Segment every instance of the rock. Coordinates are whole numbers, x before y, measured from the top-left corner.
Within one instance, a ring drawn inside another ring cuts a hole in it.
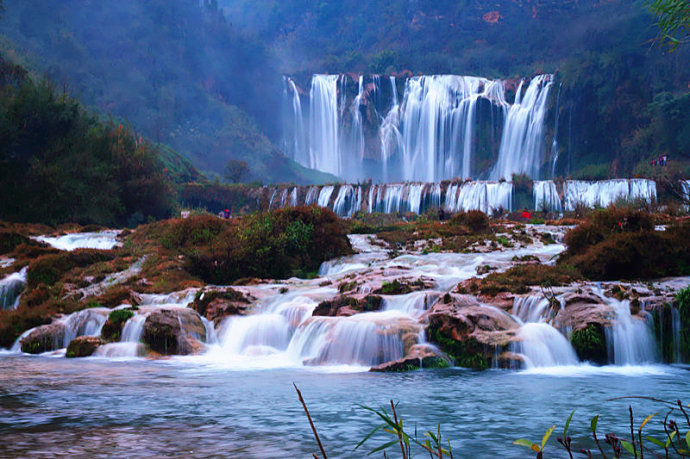
[[[570,341],[580,360],[601,364],[606,364],[608,361],[608,356],[607,345],[603,326],[598,323],[591,323],[573,331],[571,335]]]
[[[243,293],[231,288],[227,288],[220,290],[207,290],[201,291],[197,294],[195,299],[190,305],[191,308],[217,325],[224,317],[232,315],[245,315],[251,310],[251,306],[250,302]]]
[[[376,311],[380,310],[382,305],[382,297],[375,295],[369,295],[362,297],[362,295],[353,295],[351,296],[341,295],[330,300],[322,301],[314,310],[312,316],[351,316],[358,313]]]
[[[172,308],[168,309],[156,308],[149,313],[144,324],[143,341],[151,350],[163,355],[185,355],[198,353],[203,347],[202,341],[206,339],[205,327],[198,314],[193,310],[185,308]]]
[[[421,277],[413,280],[407,279],[394,279],[391,281],[382,281],[381,286],[373,290],[373,293],[387,295],[398,295],[410,293],[416,291],[432,289],[434,287],[434,283],[430,280],[426,278]]]
[[[416,344],[410,348],[409,353],[402,359],[382,364],[371,368],[370,371],[375,372],[398,372],[414,370],[422,368],[448,368],[451,364],[450,360],[437,349],[427,344]]]
[[[26,336],[20,340],[21,350],[26,353],[35,354],[56,350],[64,347],[64,342],[66,329],[64,323],[60,322],[55,322],[50,324],[37,327]]]
[[[82,336],[74,339],[70,342],[67,348],[66,355],[67,358],[71,358],[86,357],[90,356],[95,352],[96,348],[105,343],[101,338],[93,336]]]
[[[130,309],[119,309],[111,311],[101,330],[101,336],[105,341],[112,342],[120,341],[122,331],[125,324],[130,318],[134,316],[134,312]]]
[[[428,321],[427,336],[430,341],[436,343],[457,365],[477,369],[484,369],[493,365],[496,354],[515,340],[516,333],[519,328],[519,324],[507,314],[493,307],[480,304],[476,298],[466,295],[451,294],[451,303],[439,301],[423,316],[423,320]]]

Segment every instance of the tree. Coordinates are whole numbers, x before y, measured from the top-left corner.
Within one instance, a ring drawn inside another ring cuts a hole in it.
[[[659,40],[663,43],[668,43],[673,51],[678,45],[690,42],[690,0],[651,0],[649,4],[649,9],[657,16],[660,35]]]
[[[233,183],[239,183],[242,179],[249,171],[249,167],[245,161],[237,160],[229,160],[226,164],[225,171],[224,175],[227,180]]]

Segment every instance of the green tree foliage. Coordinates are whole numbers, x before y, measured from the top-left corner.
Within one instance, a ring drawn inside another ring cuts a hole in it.
[[[658,23],[661,41],[669,44],[673,50],[679,45],[686,43],[690,40],[690,1],[686,0],[652,0],[649,4],[650,9],[658,18]]]
[[[233,183],[237,183],[241,182],[243,178],[247,175],[249,171],[249,167],[245,161],[231,160],[226,163],[225,170],[225,179]]]
[[[314,206],[281,209],[277,211],[258,213],[245,217],[236,225],[231,226],[224,232],[214,236],[206,248],[191,250],[188,254],[189,264],[188,269],[206,282],[217,284],[227,284],[241,278],[249,277],[272,278],[277,279],[295,276],[307,277],[315,272],[323,261],[351,253],[344,226],[334,213],[329,210]]]
[[[280,117],[276,115],[281,93],[280,74],[261,40],[237,33],[213,1],[198,2],[183,0],[169,0],[98,2],[85,7],[81,0],[66,0],[57,3],[49,0],[7,0],[6,16],[0,23],[0,32],[13,41],[3,43],[6,51],[26,55],[35,72],[47,74],[53,81],[66,82],[68,89],[88,105],[126,120],[153,141],[166,144],[183,153],[199,168],[221,175],[228,159],[244,160],[251,166],[252,180],[305,182],[326,180],[328,176],[316,175],[286,158],[269,138],[277,138]]]
[[[54,224],[65,222],[94,223],[108,225],[136,224],[148,217],[161,218],[172,212],[171,190],[167,179],[161,169],[156,152],[146,142],[124,127],[101,123],[67,95],[58,93],[48,81],[34,83],[23,69],[0,58],[0,186],[6,198],[0,200],[0,215],[5,220],[40,222]]]

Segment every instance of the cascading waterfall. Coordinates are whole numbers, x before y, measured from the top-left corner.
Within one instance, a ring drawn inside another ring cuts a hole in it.
[[[538,211],[544,210],[551,211],[561,211],[562,209],[561,200],[557,192],[556,184],[552,181],[535,181],[533,184],[534,209]]]
[[[111,343],[98,347],[93,355],[104,357],[136,357],[142,355],[144,350],[144,346],[141,342],[144,330],[144,325],[146,321],[147,315],[137,313],[128,320],[123,327],[120,341],[116,343]]]
[[[657,358],[656,347],[649,323],[637,317],[632,317],[629,300],[620,301],[613,298],[606,297],[599,291],[599,296],[614,309],[615,315],[612,328],[606,328],[606,336],[609,361],[617,365],[633,365],[656,362]]]
[[[614,179],[616,180],[595,181],[566,181],[564,187],[564,208],[568,211],[573,211],[576,207],[581,205],[589,208],[598,207],[606,207],[620,199],[627,200],[632,200],[639,199],[649,202],[655,201],[657,196],[656,182],[644,179]]]
[[[363,180],[371,177],[378,181],[417,181],[434,182],[456,178],[510,178],[513,173],[525,172],[537,179],[540,167],[544,161],[546,109],[553,80],[553,75],[538,75],[531,79],[523,95],[524,81],[520,83],[514,104],[510,104],[505,97],[505,85],[503,81],[470,76],[450,75],[432,75],[412,77],[405,80],[403,95],[399,98],[396,79],[390,76],[387,81],[379,76],[366,77],[361,75],[353,79],[346,75],[317,75],[312,76],[308,102],[309,110],[304,114],[299,90],[292,79],[284,77],[285,114],[283,143],[297,162],[351,181]],[[492,169],[475,170],[476,152],[481,152],[483,160],[499,157]],[[494,147],[493,138],[496,131],[502,133],[500,146]],[[390,88],[391,95],[386,101],[381,95],[384,91],[382,84]],[[490,113],[491,125],[487,128],[482,122]],[[490,136],[485,135],[477,129],[490,129]],[[492,139],[488,145],[483,144],[488,138]]]
[[[518,334],[519,340],[513,346],[514,352],[523,356],[526,369],[567,365],[575,365],[579,363],[575,352],[567,338],[551,324],[554,312],[548,299],[541,296],[533,295],[526,297],[516,297],[513,306],[513,316],[522,324]]]
[[[310,94],[309,135],[309,160],[305,166],[340,176],[342,172],[342,159],[340,155],[339,137],[338,102],[337,96],[339,75],[315,75],[312,79]]]
[[[515,174],[526,173],[529,177],[538,178],[543,146],[544,119],[546,114],[549,91],[553,83],[553,77],[549,75],[539,75],[532,79],[524,95],[521,94],[522,82],[518,88],[515,103],[509,108],[502,136],[497,163],[492,172],[492,178],[497,180],[502,178],[509,179]]]
[[[27,280],[27,267],[24,267],[23,269],[7,276],[0,280],[0,310],[12,309],[16,309],[19,303],[21,293],[25,288]]]
[[[52,237],[48,236],[39,236],[34,238],[35,240],[49,244],[51,246],[60,250],[71,251],[82,248],[86,248],[104,250],[109,250],[118,245],[117,237],[121,231],[118,230],[108,230],[99,232],[73,233],[61,236]]]

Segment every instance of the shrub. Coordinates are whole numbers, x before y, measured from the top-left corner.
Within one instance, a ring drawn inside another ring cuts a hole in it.
[[[229,227],[212,242],[210,247],[187,251],[188,259],[187,269],[208,283],[227,284],[244,277],[283,278],[296,275],[309,276],[318,269],[322,262],[335,257],[352,253],[343,223],[332,211],[314,206],[303,206],[258,213],[241,219],[235,226]]]
[[[48,286],[52,285],[59,281],[66,273],[75,268],[88,266],[99,262],[112,260],[115,256],[114,252],[86,249],[81,249],[70,252],[61,252],[53,254],[44,255],[31,262],[28,273],[27,282],[30,288],[35,287],[42,283]]]
[[[571,266],[563,265],[556,266],[535,264],[524,264],[515,266],[504,272],[490,274],[482,279],[471,279],[462,284],[459,288],[486,295],[493,296],[501,292],[510,292],[520,294],[530,291],[529,286],[556,286],[565,285],[581,279],[581,274]]]
[[[476,210],[469,210],[471,211],[457,213],[451,217],[448,224],[455,226],[461,225],[465,226],[474,233],[484,233],[490,231],[489,220],[487,215],[480,211]]]

